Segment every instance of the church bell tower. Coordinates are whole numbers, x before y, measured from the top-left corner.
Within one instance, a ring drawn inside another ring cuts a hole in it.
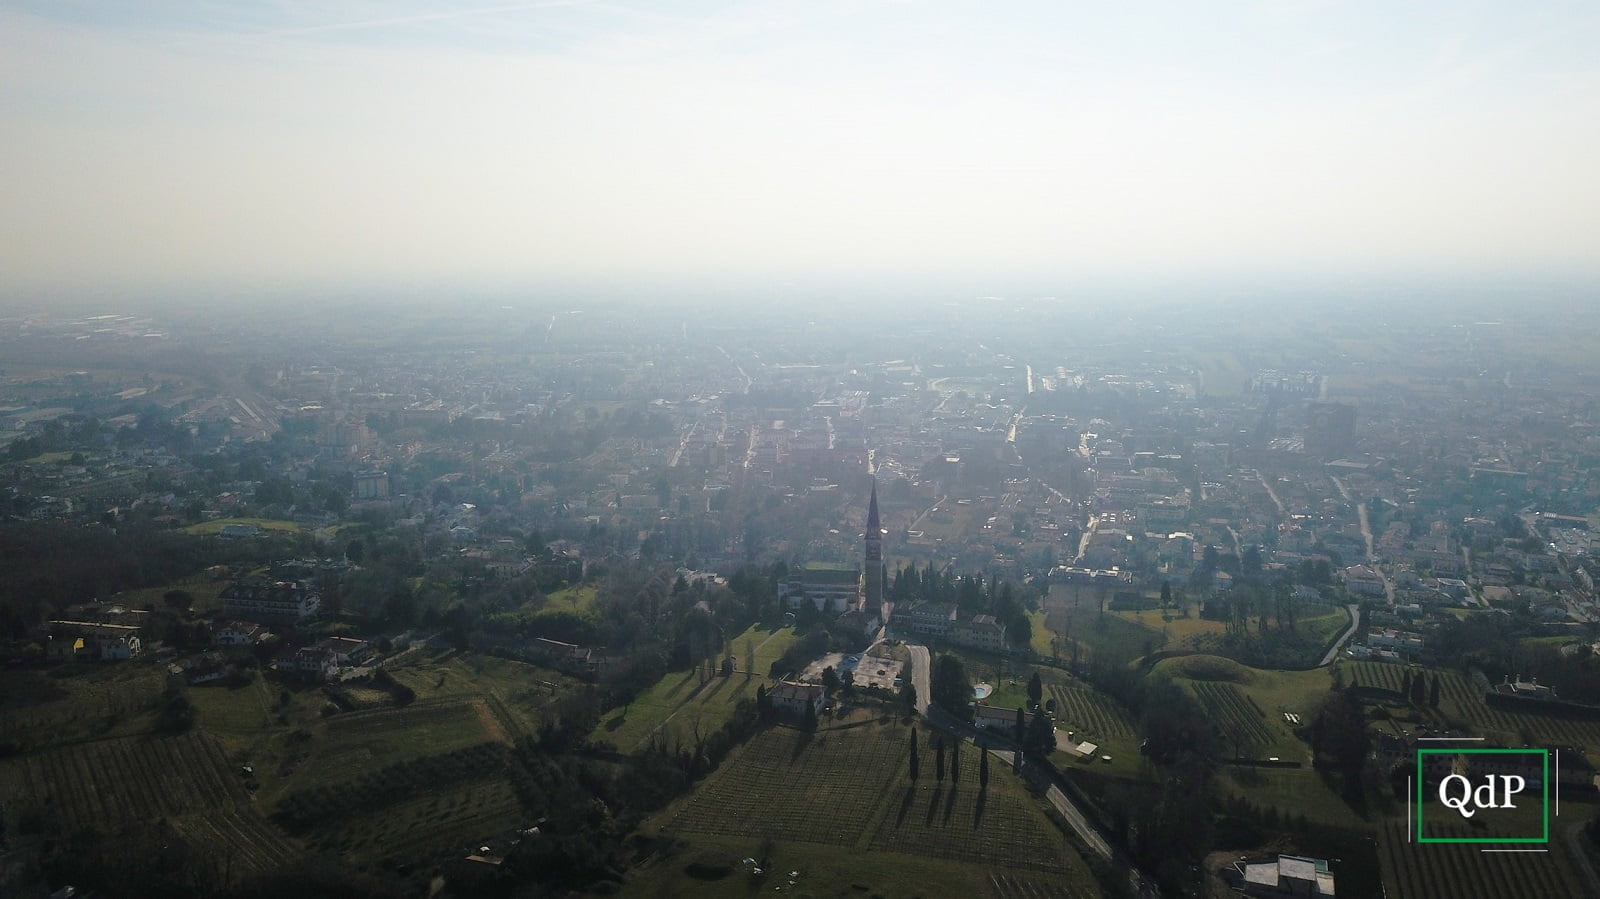
[[[882,531],[876,491],[875,478],[872,487],[865,533],[863,534],[865,557],[863,575],[863,590],[865,601],[865,609],[868,613],[876,615],[881,613],[884,590],[884,569],[882,555]]]

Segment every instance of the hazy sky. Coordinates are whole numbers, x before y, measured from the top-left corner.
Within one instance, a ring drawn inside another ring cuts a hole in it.
[[[1298,272],[1353,275],[1600,274],[1600,8],[1591,2],[1003,2],[533,2],[287,0],[262,2],[0,2],[0,294],[203,286],[500,283],[629,278],[703,282],[1022,280],[1068,288],[1077,279]]]

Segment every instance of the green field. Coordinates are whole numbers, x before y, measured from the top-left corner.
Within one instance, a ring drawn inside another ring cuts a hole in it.
[[[1293,732],[1293,726],[1285,720],[1285,712],[1306,716],[1315,709],[1332,686],[1332,675],[1325,667],[1303,671],[1282,671],[1251,668],[1222,657],[1195,655],[1166,659],[1154,667],[1151,676],[1169,676],[1192,692],[1219,727],[1225,754],[1254,758],[1278,757],[1285,760],[1308,760],[1309,748]]]
[[[898,720],[869,721],[807,734],[788,728],[767,729],[742,748],[687,798],[670,807],[650,823],[663,837],[676,841],[676,851],[635,871],[629,891],[670,894],[745,895],[757,876],[739,860],[764,854],[763,844],[773,849],[781,879],[771,885],[818,895],[846,892],[846,886],[887,896],[956,894],[1090,896],[1100,894],[1083,860],[1005,765],[991,759],[989,789],[980,792],[978,781],[979,752],[971,745],[963,746],[959,783],[934,780],[934,753],[927,730],[918,728],[923,775],[914,785],[907,776],[910,729]],[[731,874],[711,881],[690,880],[683,864],[692,860],[729,866]],[[1027,884],[1050,884],[1045,892],[1028,893]]]
[[[1493,896],[1508,899],[1543,899],[1547,897],[1573,897],[1586,894],[1567,850],[1565,839],[1557,835],[1568,825],[1552,820],[1551,837],[1546,853],[1485,853],[1472,844],[1419,844],[1407,841],[1407,825],[1403,820],[1391,819],[1380,825],[1378,838],[1385,889],[1389,896],[1448,899],[1466,896]],[[1439,835],[1466,837],[1475,835],[1464,825],[1441,827]]]
[[[257,518],[241,517],[216,519],[188,526],[181,529],[183,533],[202,535],[219,535],[225,526],[235,524],[253,525],[264,531],[271,531],[287,533],[299,533],[304,530],[301,526],[291,521]]]
[[[482,697],[461,700],[445,699],[419,701],[407,707],[338,714],[308,729],[311,737],[298,741],[293,734],[283,736],[279,745],[287,749],[279,763],[276,777],[262,767],[262,799],[269,799],[279,795],[348,781],[384,766],[424,756],[435,755],[493,740],[507,740],[506,730]]]
[[[1318,772],[1308,765],[1302,768],[1260,768],[1244,766],[1224,766],[1217,780],[1218,791],[1239,796],[1263,808],[1272,807],[1284,818],[1303,816],[1309,821],[1351,828],[1363,828],[1366,822],[1328,784]]]
[[[599,584],[589,583],[570,586],[549,594],[546,598],[546,609],[570,612],[581,616],[587,614],[599,592]]]
[[[697,727],[701,735],[716,730],[731,718],[735,707],[741,698],[754,699],[757,685],[772,686],[766,672],[796,637],[793,627],[775,627],[757,624],[729,641],[729,647],[739,669],[730,678],[685,671],[670,672],[626,706],[610,713],[593,735],[593,739],[611,743],[624,753],[641,749],[658,732],[667,739],[692,734]],[[747,672],[746,649],[754,649],[754,669]]]
[[[213,857],[232,858],[226,881],[275,870],[302,853],[300,848],[264,819],[246,791],[240,771],[219,742],[203,734],[194,732],[172,737],[143,736],[88,742],[0,762],[0,787],[8,798],[15,797],[27,805],[52,808],[68,829],[91,828],[110,834],[159,833],[162,828]]]
[[[14,742],[20,749],[34,749],[93,738],[148,732],[154,724],[154,709],[165,684],[166,670],[159,663],[142,661],[116,664],[69,662],[44,668],[11,670],[0,678],[0,741]]]
[[[419,700],[485,696],[500,704],[495,710],[509,720],[505,722],[514,732],[513,736],[534,734],[545,720],[550,709],[560,697],[584,687],[577,679],[559,672],[529,664],[490,656],[449,652],[438,655],[414,651],[397,657],[384,668],[396,681],[413,689]]]
[[[1600,721],[1542,712],[1536,704],[1528,703],[1524,709],[1488,705],[1467,679],[1454,671],[1409,667],[1384,662],[1344,660],[1338,666],[1349,686],[1394,694],[1391,701],[1400,706],[1399,695],[1406,672],[1425,675],[1429,681],[1435,676],[1439,676],[1441,688],[1439,709],[1425,707],[1400,713],[1440,729],[1464,728],[1496,745],[1510,746],[1533,745],[1572,747],[1584,750],[1592,762],[1600,753]]]
[[[1117,660],[1129,660],[1159,649],[1166,643],[1166,638],[1159,630],[1114,613],[1100,611],[1104,597],[1097,588],[1059,584],[1052,585],[1044,603],[1046,628],[1053,634],[1062,637],[1059,655],[1063,660],[1070,656],[1070,640],[1078,644],[1085,660],[1100,655]],[[1049,637],[1045,637],[1046,654],[1050,652]]]

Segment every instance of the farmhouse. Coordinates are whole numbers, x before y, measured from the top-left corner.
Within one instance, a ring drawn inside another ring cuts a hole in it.
[[[369,651],[367,642],[358,639],[338,637],[330,637],[296,651],[291,666],[293,670],[316,679],[326,678],[334,674],[340,667],[358,663],[367,657]]]
[[[803,716],[807,707],[811,707],[813,714],[819,714],[825,697],[825,690],[821,685],[788,681],[784,681],[773,688],[767,695],[774,708],[785,710]]]
[[[973,723],[976,728],[993,730],[1007,736],[1014,736],[1015,727],[1017,718],[1017,710],[979,704],[975,706],[975,718]]]
[[[530,649],[550,666],[565,670],[591,673],[597,670],[600,658],[589,648],[544,638],[534,638]]]

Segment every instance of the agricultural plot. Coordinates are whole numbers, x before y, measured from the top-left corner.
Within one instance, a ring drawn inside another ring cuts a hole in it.
[[[482,696],[463,701],[449,700],[418,701],[408,707],[339,714],[310,729],[311,737],[290,751],[293,762],[285,765],[282,780],[270,778],[271,772],[263,770],[263,799],[273,799],[282,793],[350,781],[385,766],[420,757],[441,754],[490,741],[508,742],[508,733]]]
[[[1072,885],[1093,883],[1085,864],[1005,766],[991,760],[988,790],[978,790],[979,752],[969,744],[961,749],[959,781],[934,781],[934,753],[927,731],[919,728],[921,779],[914,784],[908,777],[909,729],[896,723],[835,728],[808,735],[783,727],[762,732],[675,809],[668,812],[662,828],[683,836],[746,837],[821,844],[855,852],[908,853],[1013,870],[1066,875]]]
[[[1483,853],[1473,844],[1408,844],[1405,821],[1391,820],[1385,822],[1379,832],[1380,856],[1385,891],[1392,896],[1422,899],[1454,899],[1458,897],[1491,895],[1505,899],[1543,899],[1547,897],[1584,895],[1585,891],[1565,850],[1564,841],[1552,835],[1548,853]],[[1474,836],[1468,827],[1446,826],[1437,834],[1462,837]]]
[[[1402,666],[1372,661],[1353,661],[1343,663],[1344,676],[1352,686],[1389,691],[1398,695],[1406,672],[1426,674],[1429,679],[1436,675],[1440,678],[1440,707],[1435,714],[1439,719],[1435,723],[1443,725],[1453,721],[1464,724],[1475,733],[1501,745],[1536,745],[1600,749],[1600,721],[1542,713],[1535,707],[1516,709],[1488,705],[1467,679],[1456,672],[1431,669],[1408,669]]]
[[[383,807],[380,813],[361,816],[357,821],[342,820],[314,829],[306,835],[308,843],[318,849],[344,855],[358,861],[375,861],[387,858],[413,857],[433,848],[470,842],[518,827],[523,818],[516,794],[508,781],[501,777],[444,791],[428,792]]]
[[[826,730],[810,736],[785,728],[768,729],[753,739],[734,761],[725,764],[675,814],[670,823],[670,829],[720,835],[769,834],[776,838],[852,847],[867,834],[873,812],[893,786],[903,781],[907,747],[906,729],[894,727],[890,738],[878,737],[873,731],[857,729]],[[932,755],[925,761],[926,775],[931,779]]]
[[[990,873],[985,886],[987,894],[995,899],[1081,899],[1102,895],[1098,888],[1079,884],[1058,882],[1054,880],[1030,877],[1001,872]]]
[[[522,735],[533,735],[544,722],[547,714],[560,698],[582,688],[583,682],[554,670],[516,661],[487,656],[447,653],[441,656],[411,653],[385,669],[396,681],[412,689],[419,700],[488,697],[499,701],[510,728]]]
[[[593,734],[594,739],[611,743],[624,753],[639,750],[658,732],[669,739],[680,733],[687,734],[697,727],[704,733],[717,729],[730,719],[739,699],[753,699],[758,685],[771,685],[765,674],[795,639],[794,627],[771,629],[756,624],[728,642],[738,669],[732,676],[698,675],[692,671],[670,672],[625,707],[612,713]],[[752,669],[745,656],[753,649],[754,665]]]
[[[1236,686],[1230,683],[1194,682],[1191,686],[1223,736],[1224,743],[1233,745],[1237,755],[1248,756],[1271,743],[1275,737],[1265,726],[1263,713],[1254,705],[1253,701]]]
[[[111,831],[165,820],[180,836],[208,852],[208,857],[233,859],[233,875],[272,870],[298,855],[300,850],[256,812],[238,773],[212,738],[193,732],[176,737],[136,737],[93,742],[20,757],[7,763],[11,784],[26,805],[57,808],[70,827]]]
[[[146,713],[153,708],[165,686],[165,671],[158,665],[140,663],[109,665],[86,663],[67,663],[46,669],[8,672],[0,689],[0,741],[15,742],[21,749],[34,749],[91,738],[132,734],[148,730],[153,718]]]
[[[1062,686],[1057,684],[1048,684],[1047,696],[1057,701],[1056,719],[1060,726],[1083,734],[1089,737],[1133,737],[1137,729],[1126,712],[1110,698],[1091,688]]]
[[[993,865],[1013,870],[1068,874],[1084,864],[1055,828],[1045,823],[1017,780],[992,758],[988,794],[981,797],[978,787],[979,751],[967,745],[960,756],[961,775],[958,782],[930,783],[927,769],[914,787],[902,769],[897,788],[887,798],[890,807],[869,842],[873,851],[904,851],[909,845],[924,853],[975,864]],[[934,755],[924,736],[921,758],[930,762]]]
[[[1302,815],[1309,821],[1356,829],[1366,828],[1366,822],[1330,787],[1321,774],[1309,766],[1301,768],[1274,768],[1243,766],[1225,766],[1218,779],[1219,789],[1265,808],[1273,808],[1286,819]]]

